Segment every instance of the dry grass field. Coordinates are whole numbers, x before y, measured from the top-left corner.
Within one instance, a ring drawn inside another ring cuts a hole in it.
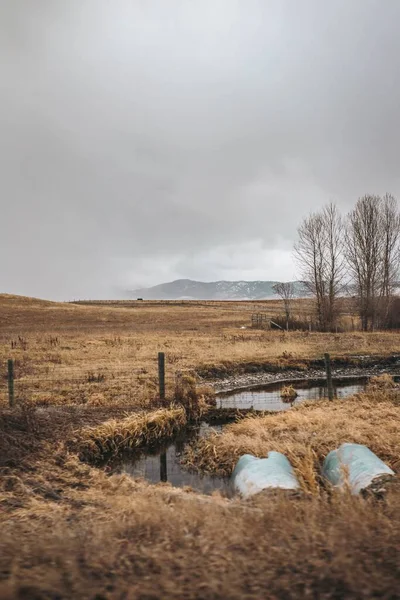
[[[79,458],[79,447],[89,448],[98,438],[114,452],[116,440],[133,447],[151,436],[171,435],[185,419],[181,406],[161,408],[157,402],[157,352],[166,352],[168,402],[173,400],[175,371],[206,374],[229,373],[270,365],[277,367],[305,364],[329,351],[333,357],[343,358],[361,355],[389,356],[400,351],[398,332],[362,334],[356,331],[334,334],[250,330],[251,312],[280,313],[279,303],[176,303],[146,302],[61,304],[2,295],[0,299],[0,363],[2,371],[0,422],[0,599],[199,599],[396,598],[399,590],[398,550],[400,542],[400,489],[396,479],[383,499],[354,497],[327,488],[318,476],[322,458],[343,441],[365,442],[398,472],[400,465],[400,416],[399,391],[389,385],[372,387],[354,399],[308,403],[282,414],[247,418],[193,446],[184,459],[195,468],[229,475],[238,455],[249,451],[261,456],[274,449],[286,451],[300,477],[304,494],[294,499],[262,494],[250,501],[228,499],[216,493],[209,497],[165,484],[154,485],[122,475],[109,476],[101,468],[93,468]],[[11,357],[16,361],[16,409],[7,407],[6,361]],[[297,311],[306,315],[309,303],[298,302]]]
[[[16,395],[29,402],[38,405],[147,406],[155,396],[157,385],[157,353],[162,350],[166,354],[167,394],[172,395],[176,371],[196,371],[202,375],[231,374],[244,369],[255,369],[266,364],[286,367],[304,365],[305,361],[322,357],[327,350],[335,357],[358,355],[389,355],[400,351],[400,341],[398,332],[378,332],[366,335],[358,331],[339,334],[326,334],[303,332],[264,331],[251,328],[251,313],[262,311],[273,317],[282,311],[278,301],[258,302],[135,302],[95,303],[91,305],[54,303],[11,296],[0,295],[0,364],[5,375],[7,358],[15,359]],[[309,311],[309,301],[297,301],[297,313],[304,315]],[[0,404],[7,404],[5,377],[0,392]]]

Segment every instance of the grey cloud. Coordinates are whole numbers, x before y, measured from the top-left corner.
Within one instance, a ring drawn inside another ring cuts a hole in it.
[[[298,221],[310,210],[335,199],[345,211],[358,196],[368,191],[400,193],[397,159],[400,47],[397,31],[400,13],[398,0],[335,0],[329,3],[312,0],[206,0],[189,2],[182,0],[115,0],[3,0],[0,7],[0,140],[2,207],[0,238],[3,291],[58,298],[109,296],[127,287],[177,277],[230,278],[292,276],[294,267],[288,258]]]

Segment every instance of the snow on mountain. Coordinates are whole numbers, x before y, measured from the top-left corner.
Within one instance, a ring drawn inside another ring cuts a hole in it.
[[[129,296],[133,298],[140,298],[152,300],[177,300],[181,299],[206,300],[259,300],[277,297],[272,287],[277,281],[230,281],[202,282],[185,279],[181,279],[175,281],[157,285],[153,287],[133,290],[128,292]],[[294,282],[296,295],[301,297],[302,293],[300,282]]]

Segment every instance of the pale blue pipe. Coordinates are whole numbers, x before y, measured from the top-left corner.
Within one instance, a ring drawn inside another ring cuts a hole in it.
[[[342,487],[348,483],[352,494],[357,494],[370,485],[378,477],[385,475],[394,475],[393,471],[373,453],[370,449],[363,445],[348,443],[344,443],[336,450],[331,451],[326,458],[323,465],[323,475],[333,486]]]
[[[249,454],[243,455],[239,460],[233,472],[231,480],[235,491],[240,493],[242,497],[250,497],[268,488],[298,489],[300,486],[289,460],[282,454],[278,452],[270,451],[267,458],[261,459]]]

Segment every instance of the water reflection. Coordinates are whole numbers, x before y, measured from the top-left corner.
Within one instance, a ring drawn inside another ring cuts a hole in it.
[[[136,479],[141,478],[145,479],[151,483],[169,482],[173,486],[180,487],[187,486],[206,494],[210,494],[216,490],[220,490],[223,494],[228,493],[228,484],[226,480],[222,478],[214,477],[190,472],[183,467],[180,462],[185,445],[200,435],[204,435],[205,432],[210,429],[209,425],[205,423],[198,428],[185,433],[186,437],[181,438],[168,445],[161,448],[157,451],[147,453],[138,458],[128,459],[118,466],[114,472],[124,473],[131,476]],[[221,429],[221,425],[220,427],[214,429]]]
[[[166,452],[164,452],[160,454],[160,481],[162,482],[166,482],[168,481],[167,462],[167,456]]]
[[[217,407],[223,409],[228,408],[261,410],[272,411],[285,411],[298,404],[306,400],[316,400],[328,397],[328,393],[325,380],[321,380],[316,382],[302,381],[292,383],[298,395],[296,399],[290,402],[283,401],[281,397],[281,389],[288,384],[284,382],[257,388],[221,394],[217,398]],[[361,391],[365,388],[367,378],[359,378],[355,379],[343,381],[334,381],[334,394],[336,398],[343,398],[351,396]]]

